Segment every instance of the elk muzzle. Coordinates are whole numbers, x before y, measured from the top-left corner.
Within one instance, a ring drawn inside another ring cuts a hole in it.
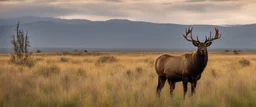
[[[200,48],[200,53],[201,55],[205,55],[207,51],[206,49],[202,48],[201,50]]]

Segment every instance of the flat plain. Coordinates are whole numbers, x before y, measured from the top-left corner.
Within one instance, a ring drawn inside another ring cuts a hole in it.
[[[188,93],[185,100],[183,100],[183,89],[181,81],[177,83],[173,98],[171,98],[169,91],[169,85],[167,81],[161,93],[161,97],[157,99],[156,92],[158,77],[154,69],[154,61],[159,55],[164,54],[160,52],[154,53],[141,52],[137,53],[117,53],[111,52],[101,53],[41,53],[31,55],[34,63],[29,66],[21,66],[9,63],[10,58],[10,54],[0,54],[0,105],[6,107],[81,107],[156,107],[240,107],[256,107],[256,53],[250,53],[242,52],[236,55],[230,52],[209,53],[209,59],[208,64],[199,81],[196,90],[195,96],[190,97],[190,83]],[[178,55],[186,53],[184,52],[171,52],[167,54]]]

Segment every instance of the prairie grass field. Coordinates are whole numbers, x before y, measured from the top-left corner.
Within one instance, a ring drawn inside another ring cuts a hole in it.
[[[21,66],[9,63],[10,58],[10,54],[0,54],[0,106],[5,107],[256,107],[256,53],[241,53],[236,55],[231,52],[209,53],[209,59],[208,64],[199,81],[196,89],[196,93],[192,98],[190,95],[190,83],[188,86],[188,92],[185,100],[183,100],[183,88],[181,82],[176,83],[176,87],[174,91],[174,95],[172,99],[169,90],[169,84],[166,82],[159,99],[156,95],[156,89],[158,81],[158,77],[154,68],[154,59],[164,53],[141,53],[110,53],[72,53],[68,54],[54,53],[41,53],[32,55],[33,63],[29,66]],[[186,53],[184,52],[171,52],[167,54],[180,55]]]

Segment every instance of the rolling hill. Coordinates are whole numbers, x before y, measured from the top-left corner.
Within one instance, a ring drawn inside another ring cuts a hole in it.
[[[182,35],[188,25],[172,24],[156,23],[133,21],[122,19],[116,19],[104,21],[76,20],[67,20],[54,18],[42,17],[20,17],[18,18],[0,19],[0,48],[7,50],[12,47],[10,43],[12,34],[15,34],[15,27],[18,21],[22,22],[21,23],[21,28],[29,32],[29,36],[32,48],[34,49],[38,48],[47,49],[60,49],[75,48],[96,50],[101,51],[116,51],[114,50],[125,51],[167,51],[176,50],[174,51],[185,50],[192,50],[196,48],[193,45],[185,40]],[[255,49],[256,44],[255,39],[256,41],[256,24],[251,24],[249,25],[223,26],[218,26],[222,34],[221,39],[214,41],[211,47],[209,47],[209,50],[220,49]],[[209,36],[209,31],[214,31],[214,26],[210,25],[190,25],[194,27],[193,34],[195,36],[199,36],[200,40],[203,41],[205,36]]]

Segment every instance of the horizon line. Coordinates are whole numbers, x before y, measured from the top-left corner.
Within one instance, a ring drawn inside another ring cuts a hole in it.
[[[20,16],[18,17],[4,17],[0,18],[1,19],[7,19],[11,18],[9,19],[22,18],[32,17],[45,18],[50,18],[64,20],[85,20],[93,22],[105,22],[115,20],[124,20],[132,22],[143,22],[147,23],[160,24],[169,24],[184,25],[192,26],[195,25],[201,25],[216,26],[220,26],[225,27],[234,26],[249,25],[256,24],[256,23],[244,24],[195,24],[197,23],[191,24],[176,23],[172,22],[168,23],[164,22],[155,22],[149,21],[139,20],[135,20],[127,18],[114,18],[103,20],[94,20],[83,18],[75,18],[71,19],[67,18],[54,17],[42,16]]]

